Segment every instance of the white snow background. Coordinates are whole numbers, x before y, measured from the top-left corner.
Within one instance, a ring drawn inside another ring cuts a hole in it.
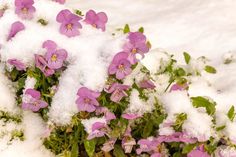
[[[57,29],[55,24],[50,25],[51,37],[56,39],[58,45],[62,44],[63,48],[72,50],[68,60],[75,62],[71,66],[70,70],[66,71],[60,81],[60,89],[56,95],[52,105],[51,118],[58,123],[68,123],[70,117],[76,111],[75,108],[69,108],[65,106],[57,106],[61,102],[66,102],[70,96],[68,104],[74,103],[76,92],[81,83],[76,80],[80,77],[79,69],[74,58],[80,56],[82,64],[86,67],[82,68],[89,71],[97,64],[102,65],[97,68],[95,73],[88,73],[80,72],[92,78],[82,82],[92,88],[100,89],[104,80],[107,65],[111,59],[111,55],[118,51],[124,39],[121,36],[119,40],[112,40],[110,34],[114,32],[116,28],[122,28],[127,22],[134,31],[143,25],[145,33],[152,44],[152,50],[146,57],[143,63],[152,70],[158,57],[159,47],[170,53],[174,54],[176,58],[183,62],[182,52],[186,51],[194,57],[206,56],[211,60],[211,64],[217,69],[217,74],[211,75],[204,73],[202,77],[193,78],[189,90],[190,96],[197,96],[202,95],[212,97],[217,103],[217,124],[226,124],[225,133],[232,139],[236,139],[236,123],[228,121],[225,115],[231,106],[236,104],[236,17],[236,0],[196,0],[192,1],[186,0],[85,0],[68,0],[65,5],[70,8],[78,9],[84,12],[90,9],[106,12],[109,18],[107,26],[107,32],[103,33],[90,29],[90,26],[84,26],[84,35],[80,42],[84,43],[88,42],[97,43],[92,47],[85,44],[71,48],[70,43],[74,46],[77,41],[68,40],[68,44],[64,44],[64,36],[56,34]],[[0,157],[49,157],[53,156],[50,152],[43,147],[40,138],[45,129],[45,125],[37,115],[29,112],[23,112],[24,117],[23,122],[20,127],[12,125],[2,129],[24,128],[26,139],[24,142],[14,141],[12,145],[7,145],[5,139],[0,139]],[[0,41],[1,44],[5,44],[4,49],[10,52],[0,57],[6,60],[12,57],[17,57],[30,64],[33,58],[33,53],[29,55],[31,51],[40,51],[37,53],[42,53],[39,42],[45,40],[44,35],[32,36],[38,33],[31,29],[30,23],[25,23],[27,32],[22,32],[22,34],[29,37],[20,42],[26,45],[30,39],[35,45],[27,48],[28,53],[15,53],[22,47],[17,45],[17,38],[8,45]],[[18,112],[14,107],[14,92],[11,88],[11,83],[7,81],[3,74],[3,70],[0,71],[0,108],[14,112]],[[191,133],[191,125],[200,125],[198,132],[192,132],[194,134],[211,131],[208,126],[209,118],[205,115],[200,115],[189,120],[189,124],[184,125]],[[34,6],[42,8],[41,12],[37,12],[38,16],[43,16],[44,10],[49,8],[53,10],[48,17],[54,18],[59,10],[64,7],[60,5],[46,0],[41,0]],[[163,95],[162,100],[166,103],[166,108],[170,107],[170,112],[176,112],[173,109],[176,97],[181,97],[185,103],[186,93],[176,92]],[[18,16],[10,15],[15,19],[0,20],[0,35],[2,36],[8,32],[3,29],[9,29],[10,24],[16,20]],[[96,53],[97,49],[104,49],[104,57],[101,62],[94,57],[88,56]],[[66,89],[72,89],[68,96],[61,99],[59,99]],[[223,64],[224,58],[230,58],[234,61],[228,65]],[[82,55],[76,53],[77,48],[84,52],[91,48],[91,51]],[[197,122],[204,121],[201,116],[205,117],[207,125],[202,126]],[[172,101],[165,100],[165,97],[173,97]],[[68,82],[75,82],[76,85],[66,85]],[[62,111],[66,112],[64,116],[57,115]],[[75,71],[79,72],[74,74],[75,77],[69,76]],[[92,61],[96,63],[92,65],[87,65]],[[97,78],[97,74],[102,74],[101,77]],[[8,0],[0,0],[0,4],[5,1]],[[38,28],[36,24],[33,28]],[[15,44],[14,48],[10,47]],[[94,81],[95,75],[97,79]],[[108,46],[104,45],[106,42]]]

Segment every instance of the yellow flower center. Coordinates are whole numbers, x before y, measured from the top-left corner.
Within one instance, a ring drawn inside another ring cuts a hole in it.
[[[91,25],[95,28],[97,27],[96,24]]]
[[[135,48],[133,48],[131,52],[134,54],[137,53],[137,49]]]
[[[25,7],[21,9],[21,10],[23,14],[27,14],[28,12],[28,8]]]
[[[125,69],[124,65],[122,64],[121,63],[118,67],[119,70],[124,71]]]
[[[53,56],[52,54],[51,61],[56,61],[57,59],[57,55],[55,53]]]
[[[86,103],[90,103],[91,100],[87,98],[85,98],[84,101]]]
[[[66,26],[67,30],[71,30],[73,27],[73,25],[71,24],[67,24]]]

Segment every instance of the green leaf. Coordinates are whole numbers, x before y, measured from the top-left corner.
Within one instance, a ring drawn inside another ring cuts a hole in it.
[[[126,24],[123,30],[124,35],[125,34],[130,32],[130,29],[128,24]]]
[[[138,32],[143,33],[144,33],[144,28],[142,27],[140,27],[138,31]]]
[[[176,120],[173,127],[176,131],[182,131],[182,126],[184,122],[187,118],[187,114],[185,113],[181,113],[176,116]]]
[[[234,120],[235,116],[236,115],[234,106],[232,105],[230,109],[227,114],[228,118],[232,121]]]
[[[84,146],[87,153],[89,157],[93,157],[95,151],[96,141],[97,140],[94,139],[90,140],[85,140],[84,142]]]
[[[185,76],[186,74],[185,70],[183,68],[179,68],[175,70],[175,75],[178,76]]]
[[[215,74],[217,72],[215,68],[211,66],[207,65],[206,67],[205,65],[205,71],[209,73]]]
[[[148,138],[146,137],[150,136],[151,133],[153,129],[153,123],[151,120],[149,123],[148,121],[144,127],[142,134],[143,139],[144,138]]]
[[[179,152],[177,152],[173,154],[173,157],[183,157],[183,155]]]
[[[222,126],[220,126],[216,128],[216,131],[220,131],[224,129],[226,126],[224,125]]]
[[[211,102],[207,99],[203,97],[199,96],[197,97],[191,97],[192,102],[194,107],[205,107],[207,112],[209,115],[213,115],[215,113],[216,107],[215,109],[216,104],[215,102]]]
[[[75,12],[77,15],[84,16],[82,12],[83,11],[81,11],[77,9],[76,11],[75,9]]]
[[[189,145],[185,145],[183,148],[182,152],[183,154],[187,154],[191,151],[193,150],[196,145],[197,144],[187,144]]]
[[[115,157],[126,157],[124,152],[121,146],[117,144],[115,144],[113,154]]]
[[[186,52],[183,53],[186,64],[190,64],[189,63],[191,59],[191,56]]]

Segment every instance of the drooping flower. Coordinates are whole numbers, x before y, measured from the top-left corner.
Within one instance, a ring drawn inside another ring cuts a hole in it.
[[[143,116],[137,114],[131,113],[124,113],[126,114],[122,114],[122,117],[129,120],[133,120],[141,117]]]
[[[204,150],[204,145],[200,145],[202,146],[196,147],[198,148],[193,150],[187,154],[187,157],[210,157],[210,155],[206,152]]]
[[[111,95],[111,99],[110,97],[111,101],[118,103],[119,101],[120,103],[120,101],[123,97],[128,96],[126,92],[125,91],[129,89],[129,86],[128,85],[124,85],[117,83],[113,83],[109,90],[106,92],[111,93],[112,93]]]
[[[60,29],[60,33],[66,35],[68,37],[72,37],[76,36],[80,34],[79,29],[83,28],[82,27],[82,26],[79,21],[82,19],[82,18],[72,13],[67,9],[60,11],[57,16],[56,18],[57,22],[61,23]]]
[[[116,138],[112,138],[110,139],[103,144],[102,150],[105,152],[109,152],[114,149],[114,145],[117,139]]]
[[[128,59],[132,65],[133,64],[134,64],[138,62],[137,56],[136,55],[138,54],[142,56],[140,57],[144,57],[144,54],[148,52],[149,50],[149,48],[147,44],[145,35],[141,34],[143,33],[137,32],[130,32],[128,36],[129,42],[126,43],[123,48],[124,50],[124,52],[128,53]]]
[[[20,71],[25,70],[26,70],[26,66],[24,65],[25,64],[20,61],[16,59],[8,59],[7,63],[16,67],[16,69]]]
[[[63,65],[63,64],[67,57],[67,51],[64,49],[58,49],[57,51],[57,45],[54,41],[48,40],[43,43],[43,48],[46,48],[47,50],[46,55],[45,53],[45,58],[47,62],[47,66],[51,69],[55,70],[60,69]]]
[[[52,0],[61,4],[64,4],[66,0]]]
[[[132,71],[130,62],[127,60],[128,54],[124,52],[119,52],[121,53],[116,54],[113,59],[111,64],[110,65],[108,70],[109,74],[116,74],[116,78],[120,80],[121,79],[122,79],[126,76],[130,74]]]
[[[78,90],[77,94],[79,97],[76,101],[77,106],[79,111],[80,111],[94,112],[95,111],[97,106],[99,106],[99,102],[95,99],[97,98],[101,95],[99,94],[101,93],[93,91],[88,89],[89,88],[83,87],[82,87]]]
[[[142,153],[143,152],[149,152],[147,153],[154,151],[156,148],[157,150],[157,147],[159,143],[153,138],[148,138],[150,139],[142,139],[138,141],[138,145],[141,146],[137,149],[136,150],[136,151],[138,155]]]
[[[89,10],[86,14],[85,19],[84,21],[88,24],[92,25],[94,27],[99,29],[99,28],[103,30],[101,31],[105,31],[105,24],[106,24],[108,20],[107,15],[103,12],[99,12],[97,13],[93,10]]]
[[[11,26],[10,31],[8,35],[7,40],[8,41],[14,37],[17,33],[25,29],[25,28],[24,24],[19,21],[14,22]]]
[[[170,91],[179,91],[177,90],[181,91],[184,90],[188,88],[188,84],[187,83],[183,84],[179,84],[175,83],[177,84],[172,85],[170,89]]]
[[[146,89],[154,89],[156,87],[152,81],[150,80],[143,80],[139,82],[139,87]]]
[[[114,113],[110,111],[109,110],[108,108],[104,107],[97,107],[96,110],[96,115],[104,114],[106,121],[108,122],[114,119],[116,119],[116,117]]]
[[[22,105],[21,105],[24,110],[33,110],[31,111],[35,112],[39,111],[42,108],[44,108],[48,106],[48,104],[44,101],[40,99],[41,95],[40,92],[33,89],[27,89],[24,94],[23,99],[23,101]]]
[[[35,0],[15,0],[15,13],[20,17],[24,19],[32,19],[33,17],[33,15],[36,10],[34,6],[33,7],[34,1]]]
[[[133,146],[136,145],[136,141],[135,140],[132,136],[131,133],[131,129],[129,125],[126,130],[125,134],[122,140],[122,148],[124,149],[125,153],[131,153]]]
[[[41,70],[44,74],[46,76],[50,76],[55,73],[55,70],[49,68],[46,60],[42,55],[39,55],[35,54],[35,66]]]
[[[96,137],[103,137],[106,133],[107,127],[105,123],[97,122],[95,122],[92,126],[92,132],[88,135],[87,139],[90,140]]]

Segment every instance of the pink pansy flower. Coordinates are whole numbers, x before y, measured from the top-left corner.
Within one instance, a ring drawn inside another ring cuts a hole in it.
[[[88,135],[87,139],[90,140],[97,137],[103,137],[106,133],[106,129],[107,131],[106,127],[107,127],[105,123],[97,122],[95,122],[92,126],[92,132]]]
[[[136,142],[134,138],[132,138],[131,131],[131,129],[129,125],[122,140],[122,148],[124,149],[125,153],[131,153],[133,146],[136,145]]]
[[[116,78],[120,80],[124,78],[125,76],[129,75],[132,71],[130,62],[127,60],[128,54],[124,52],[119,52],[121,53],[116,54],[113,59],[111,64],[110,65],[108,70],[109,74],[116,74]]]
[[[111,97],[111,101],[116,102],[116,103],[120,102],[123,97],[128,96],[126,92],[125,91],[129,89],[129,86],[128,85],[124,85],[117,83],[113,83],[109,90],[106,92],[111,93],[112,93]]]
[[[57,16],[56,18],[57,22],[61,23],[60,29],[60,33],[66,35],[68,37],[72,37],[76,36],[80,34],[79,29],[83,27],[82,26],[79,21],[82,19],[82,18],[72,13],[67,9],[60,11]]]
[[[173,142],[178,142],[189,143],[193,143],[197,142],[197,139],[195,138],[191,138],[189,137],[185,134],[181,132],[175,132],[174,134],[167,136],[163,136],[165,135],[157,137],[156,139],[159,143],[166,142],[168,143]]]
[[[182,84],[177,84],[177,83],[173,85],[172,85],[170,89],[170,91],[176,91],[180,90],[180,91],[184,90],[188,87],[187,83],[180,85]]]
[[[104,114],[106,121],[108,122],[114,119],[116,119],[116,117],[114,113],[110,112],[108,108],[104,107],[97,107],[96,110],[96,115]]]
[[[52,0],[61,4],[64,4],[66,0]]]
[[[33,17],[33,15],[36,10],[34,6],[33,7],[34,1],[32,0],[15,0],[15,8],[16,6],[15,12],[18,16],[24,19],[32,19]]]
[[[151,157],[162,157],[162,154],[160,153],[155,153],[150,156]]]
[[[137,114],[131,113],[124,113],[126,114],[122,114],[122,117],[129,120],[133,120],[141,117],[143,116]]]
[[[139,87],[146,89],[154,89],[156,87],[152,81],[150,80],[141,80],[143,81],[139,82]]]
[[[138,146],[139,144],[140,148],[136,149],[136,151],[138,155],[142,153],[143,152],[149,152],[147,153],[151,152],[156,149],[158,144],[160,144],[154,139],[142,139],[138,141]]]
[[[48,104],[44,101],[40,99],[41,95],[40,92],[37,91],[33,89],[27,89],[24,94],[23,98],[23,102],[22,105],[21,105],[24,110],[33,110],[31,111],[35,112],[39,111],[42,108],[44,108],[48,106]]]
[[[105,152],[109,152],[114,149],[114,145],[117,139],[116,138],[112,138],[110,139],[103,144],[102,150]]]
[[[199,146],[197,149],[192,150],[191,152],[187,154],[187,157],[211,157],[208,153],[204,151],[204,145]]]
[[[35,54],[35,66],[41,70],[44,74],[46,76],[50,76],[54,74],[55,72],[54,70],[49,68],[46,60],[42,55],[39,55]]]
[[[81,111],[94,112],[99,105],[99,102],[95,99],[97,98],[101,95],[99,94],[101,93],[93,91],[88,89],[89,88],[83,87],[82,87],[78,90],[77,94],[79,97],[76,101],[77,106],[79,111]]]
[[[141,55],[143,57],[145,56],[143,55],[149,51],[149,48],[147,44],[145,35],[141,34],[143,33],[137,32],[131,32],[128,37],[129,41],[129,42],[125,44],[123,48],[124,48],[124,52],[127,52],[128,54],[128,59],[132,65],[133,64],[134,64],[138,62],[137,58],[136,57],[137,54]]]
[[[12,38],[19,32],[25,29],[25,28],[24,24],[19,21],[15,21],[17,22],[14,22],[11,26],[9,34],[7,38],[7,42],[8,41]]]
[[[86,13],[85,20],[84,20],[87,24],[91,24],[94,27],[99,29],[99,28],[103,30],[101,31],[105,31],[105,24],[106,24],[108,20],[107,16],[104,12],[100,12],[96,13],[94,10],[90,10]]]
[[[63,64],[67,57],[67,51],[64,49],[57,49],[57,45],[54,41],[48,40],[43,43],[43,48],[46,48],[47,50],[46,55],[45,53],[45,58],[47,61],[47,66],[51,69],[55,70],[60,69],[63,65]]]
[[[10,59],[6,62],[9,64],[15,66],[17,70],[22,71],[22,70],[26,70],[26,66],[24,65],[25,64],[20,61],[16,59]]]

